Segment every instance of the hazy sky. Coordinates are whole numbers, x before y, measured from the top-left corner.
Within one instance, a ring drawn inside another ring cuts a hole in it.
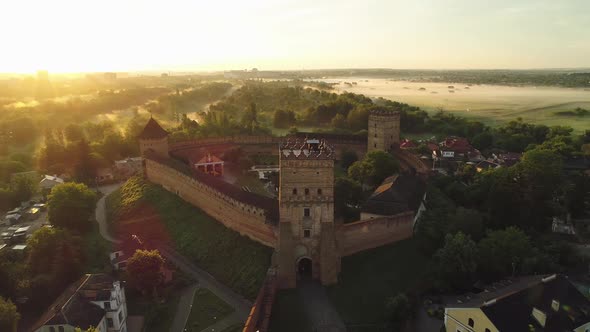
[[[252,68],[267,69],[357,68],[493,68],[590,67],[590,0],[353,0],[302,0],[284,1],[230,0],[185,0],[132,1],[120,0],[5,0],[0,5],[0,28],[3,48],[0,52],[0,72],[31,72],[39,68],[54,71],[159,70],[212,70]]]

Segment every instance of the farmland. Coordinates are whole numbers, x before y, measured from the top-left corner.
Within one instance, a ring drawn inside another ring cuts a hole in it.
[[[361,94],[374,98],[381,97],[418,106],[430,111],[441,109],[463,116],[476,119],[492,126],[501,124],[520,117],[526,122],[549,125],[571,125],[578,133],[590,127],[590,116],[580,117],[565,117],[556,115],[555,112],[572,111],[578,107],[590,109],[590,89],[574,88],[521,86],[509,86],[448,83],[437,83],[402,81],[355,77],[334,79],[323,79],[330,83],[339,83],[334,86],[340,92],[344,91]]]

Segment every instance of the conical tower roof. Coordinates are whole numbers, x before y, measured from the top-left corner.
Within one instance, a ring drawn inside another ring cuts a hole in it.
[[[150,118],[143,130],[138,137],[140,139],[159,139],[164,138],[168,136],[168,132],[161,127],[153,118]]]

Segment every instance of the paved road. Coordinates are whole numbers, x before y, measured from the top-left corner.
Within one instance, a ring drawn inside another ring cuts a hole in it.
[[[199,282],[198,284],[191,286],[183,291],[173,323],[171,328],[171,332],[183,332],[190,313],[191,306],[194,299],[195,292],[197,287],[201,287],[206,288],[234,308],[234,312],[228,316],[214,324],[204,329],[203,331],[218,331],[238,323],[244,323],[248,316],[252,303],[218,281],[208,273],[196,266],[186,258],[166,246],[161,246],[159,249],[161,254],[168,260],[174,264],[181,270],[190,275]],[[114,243],[120,242],[109,233],[106,217],[105,204],[105,197],[120,187],[123,184],[116,184],[99,187],[99,191],[105,194],[97,203],[95,214],[98,223],[101,236],[107,240]]]
[[[345,332],[346,328],[344,323],[336,310],[333,306],[326,293],[325,288],[317,281],[308,280],[298,282],[298,286],[297,289],[303,301],[302,302],[306,304],[304,309],[312,327],[313,331],[332,332]]]
[[[171,262],[181,270],[198,280],[200,287],[207,288],[217,296],[234,308],[237,315],[242,318],[243,323],[247,318],[252,305],[252,303],[218,281],[208,273],[195,265],[183,256],[166,247],[159,248],[161,253],[167,260]]]
[[[121,241],[114,238],[109,232],[106,217],[105,198],[111,193],[120,187],[123,184],[121,183],[103,186],[98,188],[100,192],[104,194],[97,203],[95,211],[95,218],[99,225],[99,230],[102,237],[108,241],[115,243],[120,243]]]
[[[199,287],[197,283],[187,287],[183,290],[181,295],[179,301],[176,314],[170,329],[170,332],[183,332],[190,314],[196,291]]]

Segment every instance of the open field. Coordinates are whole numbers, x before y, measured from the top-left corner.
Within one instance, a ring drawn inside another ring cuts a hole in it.
[[[590,116],[582,117],[567,117],[554,115],[554,112],[572,110],[578,107],[590,109],[590,90],[578,88],[536,87],[521,87],[490,85],[471,85],[455,83],[429,83],[355,77],[348,78],[324,79],[325,82],[340,83],[335,86],[336,90],[362,94],[371,97],[380,97],[410,104],[432,111],[440,108],[463,116],[477,119],[489,125],[498,125],[520,117],[526,122],[549,125],[569,125],[579,132],[590,128]],[[346,81],[352,85],[345,84]]]

